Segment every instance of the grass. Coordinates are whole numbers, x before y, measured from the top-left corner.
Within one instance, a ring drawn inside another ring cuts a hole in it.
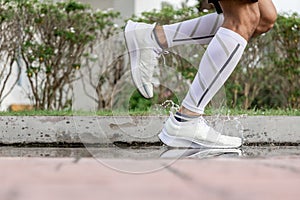
[[[11,111],[4,112],[0,112],[0,116],[114,116],[116,115],[125,116],[129,114],[130,115],[137,115],[135,116],[142,115],[152,115],[156,114],[154,112],[140,111],[132,111],[128,112],[122,111],[100,111],[94,112],[90,111],[61,111],[41,110],[32,110],[30,111],[19,111],[15,112]]]
[[[142,115],[146,116],[149,115],[168,115],[167,111],[159,113],[152,111],[139,111],[139,110],[127,112],[115,111],[114,112],[110,111],[99,111],[95,112],[79,111],[54,111],[32,110],[32,111],[6,112],[0,112],[0,116],[114,116],[118,115],[122,116],[131,115],[135,116]],[[296,109],[263,109],[259,110],[259,109],[248,110],[236,109],[229,109],[215,110],[207,109],[206,115],[238,115],[261,116],[300,116],[300,110]]]
[[[208,108],[207,113],[207,114],[212,115],[216,114],[231,115],[240,115],[259,116],[300,116],[300,110],[298,109],[251,109],[247,110],[239,109],[232,109],[214,110],[209,110]]]

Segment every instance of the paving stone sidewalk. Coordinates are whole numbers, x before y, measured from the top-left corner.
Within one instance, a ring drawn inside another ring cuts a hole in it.
[[[77,159],[69,158],[0,158],[0,176],[1,180],[0,199],[9,200],[88,200],[108,199],[113,200],[139,200],[168,199],[173,200],[182,199],[237,200],[280,200],[284,199],[291,200],[298,200],[300,196],[300,157],[294,156],[292,157],[274,157],[266,159],[215,158],[211,159],[186,159],[174,160],[162,159],[148,160],[112,159],[96,160],[92,158]],[[162,167],[151,173],[144,173],[138,174],[121,172],[124,168],[139,171],[151,167]]]

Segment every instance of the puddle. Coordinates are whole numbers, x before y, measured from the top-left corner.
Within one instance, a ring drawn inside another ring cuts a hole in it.
[[[262,158],[277,157],[296,156],[300,156],[300,146],[244,146],[239,149],[190,149],[171,149],[164,146],[131,147],[124,147],[110,146],[108,147],[98,147],[86,149],[87,148],[50,148],[42,147],[44,148],[6,147],[0,147],[0,157],[64,157],[79,158],[94,157],[98,159],[135,159],[140,160],[146,159],[148,160],[166,158],[164,159],[175,158],[190,158],[199,159],[215,157],[246,158]]]

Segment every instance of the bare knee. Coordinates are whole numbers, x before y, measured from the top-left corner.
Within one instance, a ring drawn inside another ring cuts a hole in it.
[[[277,17],[277,13],[275,9],[269,9],[268,12],[261,13],[261,16],[260,21],[257,27],[255,32],[257,35],[260,34],[268,32],[271,28],[272,29],[276,21]]]
[[[259,8],[257,3],[254,4],[250,3],[241,3],[239,4],[235,1],[221,1],[221,5],[223,9],[224,13],[224,20],[223,27],[230,29],[238,33],[247,40],[248,40],[252,37],[256,30],[260,22],[261,17],[260,14]]]

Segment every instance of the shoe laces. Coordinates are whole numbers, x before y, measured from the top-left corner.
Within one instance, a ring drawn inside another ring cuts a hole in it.
[[[161,49],[163,50],[154,49],[154,53],[155,52],[157,56],[156,55],[156,59],[159,59],[161,56],[163,59],[163,65],[166,65],[166,60],[165,55],[169,54],[170,52],[166,50]]]

